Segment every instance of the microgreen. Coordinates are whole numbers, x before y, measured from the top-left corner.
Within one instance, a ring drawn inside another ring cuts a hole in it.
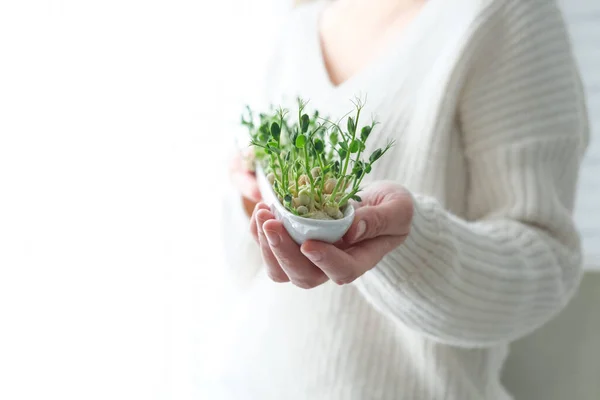
[[[288,110],[281,108],[256,114],[248,106],[241,120],[242,125],[248,129],[250,136],[250,144],[254,149],[255,161],[261,165],[279,200],[290,212],[307,218],[326,219],[338,219],[343,217],[343,211],[351,199],[358,202],[362,201],[358,194],[362,189],[361,184],[365,176],[371,172],[375,163],[394,145],[393,141],[365,156],[366,143],[378,122],[374,121],[362,127],[360,118],[364,105],[360,100],[353,102],[355,109],[353,115],[347,114],[335,122],[321,116],[317,110],[311,114],[305,111],[307,103],[299,98],[297,102],[297,117],[291,118]],[[346,118],[345,130],[340,124]]]

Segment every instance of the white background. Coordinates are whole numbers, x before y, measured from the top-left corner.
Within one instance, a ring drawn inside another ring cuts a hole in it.
[[[0,0],[0,399],[192,399],[212,341],[219,338],[209,333],[227,296],[222,270],[219,194],[226,180],[224,142],[234,123],[227,119],[244,100],[239,94],[253,90],[254,81],[246,79],[260,69],[265,55],[255,43],[269,43],[277,24],[276,13],[289,5],[285,1],[115,0]],[[593,0],[579,1],[568,8],[590,93],[594,122],[600,114],[598,53],[600,8]],[[584,172],[578,218],[588,236],[588,249],[600,248],[600,220],[593,220],[600,195],[600,147],[595,143]]]

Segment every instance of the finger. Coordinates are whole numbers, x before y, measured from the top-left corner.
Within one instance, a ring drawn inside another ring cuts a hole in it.
[[[269,211],[261,208],[256,214],[256,219],[257,231],[259,239],[259,244],[261,251],[261,253],[266,265],[266,271],[271,280],[278,282],[287,282],[290,280],[288,276],[281,267],[277,259],[272,252],[263,228],[264,223],[274,218],[273,214]]]
[[[385,195],[378,205],[367,205],[356,209],[353,223],[344,237],[345,241],[350,244],[354,244],[360,241],[375,238],[381,236],[400,236],[405,237],[409,233],[413,212],[413,203],[412,198],[408,192],[404,191],[395,191]]]
[[[301,288],[308,289],[313,288],[320,285],[328,280],[327,276],[309,260],[303,255],[298,246],[289,235],[280,221],[272,219],[264,223],[263,228],[269,241],[271,250],[282,268],[293,284]]]
[[[256,219],[256,213],[260,210],[262,209],[269,210],[269,207],[264,203],[260,202],[256,204],[256,205],[250,219],[250,231],[253,237],[257,243],[259,243],[258,230]]]
[[[348,284],[352,282],[379,263],[384,256],[398,246],[404,241],[404,237],[398,236],[381,236],[376,238],[363,241],[345,251],[327,243],[315,241],[306,241],[301,248],[302,253],[324,272],[332,281],[339,285]]]

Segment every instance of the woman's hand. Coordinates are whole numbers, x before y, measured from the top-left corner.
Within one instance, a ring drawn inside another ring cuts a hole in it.
[[[238,153],[231,161],[229,170],[230,178],[242,197],[242,201],[247,215],[250,216],[254,207],[261,199],[261,197],[255,175],[248,167],[248,163],[253,161],[252,153]]]
[[[277,220],[264,203],[257,204],[252,215],[250,229],[255,239],[259,244],[269,277],[276,282],[291,282],[299,287],[307,289],[316,287],[330,279],[340,285],[350,283],[372,268],[388,253],[403,243],[409,232],[413,213],[412,197],[407,190],[398,184],[387,182],[379,182],[370,186],[361,193],[362,201],[357,207],[355,220],[342,240],[334,245],[317,241],[307,241],[300,247],[292,240],[281,222]]]

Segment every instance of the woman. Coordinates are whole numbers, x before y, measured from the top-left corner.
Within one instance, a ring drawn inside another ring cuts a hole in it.
[[[510,342],[537,329],[561,311],[579,285],[581,259],[578,235],[571,216],[580,160],[588,141],[587,118],[579,76],[561,14],[553,0],[340,0],[333,2],[319,1],[297,7],[286,22],[267,77],[267,102],[277,104],[299,95],[310,100],[312,105],[330,115],[342,115],[351,108],[348,100],[361,93],[369,96],[365,114],[373,113],[380,124],[374,147],[391,137],[398,143],[371,174],[353,224],[340,247],[311,241],[299,248],[260,200],[253,175],[244,169],[239,159],[232,166],[233,181],[244,197],[257,203],[251,218],[243,221],[261,260],[237,263],[237,273],[247,278],[230,358],[222,385],[235,399],[511,399],[500,383],[500,373]]]

